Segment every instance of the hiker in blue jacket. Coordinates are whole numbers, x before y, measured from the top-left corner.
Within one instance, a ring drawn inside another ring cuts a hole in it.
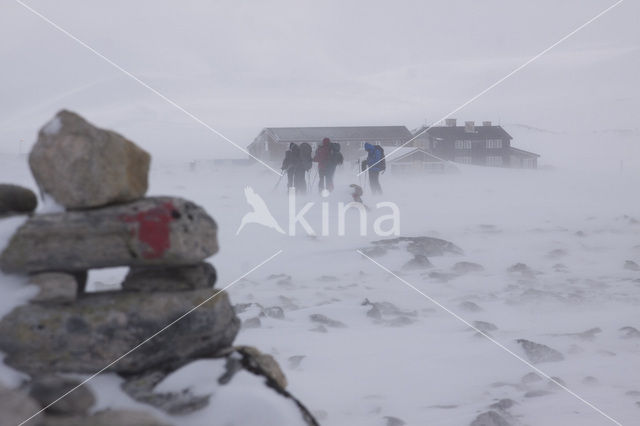
[[[384,149],[379,145],[373,145],[365,142],[364,147],[368,154],[366,161],[367,168],[371,189],[374,194],[383,193],[379,182],[379,174],[385,171],[386,167]]]

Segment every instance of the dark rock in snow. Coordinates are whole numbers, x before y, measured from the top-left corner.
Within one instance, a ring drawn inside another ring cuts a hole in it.
[[[529,384],[542,381],[543,380],[537,373],[531,372],[525,375],[521,378],[521,382],[524,384]]]
[[[482,265],[475,263],[462,261],[464,262],[457,262],[452,268],[453,272],[460,274],[464,274],[484,271],[484,267]]]
[[[132,267],[122,283],[122,290],[149,292],[176,291],[183,291],[201,289],[206,288],[213,289],[217,278],[215,268],[210,264],[206,262],[201,262],[194,265],[166,267]]]
[[[40,376],[36,376],[31,384],[29,395],[43,407],[47,407],[46,412],[51,414],[62,415],[82,415],[87,414],[92,406],[95,402],[95,398],[93,394],[87,386],[80,386],[80,381],[62,377],[52,374],[47,374]],[[65,397],[56,402],[61,396],[67,394]],[[55,404],[48,406],[55,402]]]
[[[275,359],[271,355],[262,353],[254,347],[248,346],[238,346],[233,349],[243,357],[243,365],[251,371],[258,371],[262,375],[268,378],[277,384],[282,389],[286,388],[288,383],[286,377]]]
[[[202,208],[184,199],[165,197],[143,199],[129,204],[79,212],[54,213],[33,216],[19,228],[0,257],[0,266],[5,273],[81,270],[118,266],[164,266],[193,265],[212,255],[218,251],[216,223]]]
[[[40,130],[37,142],[33,147],[29,156],[29,165],[36,181],[41,189],[52,196],[58,203],[70,209],[95,207],[136,200],[144,196],[147,190],[150,155],[130,141],[115,132],[97,128],[75,113],[62,110]]]
[[[626,260],[624,264],[624,269],[630,270],[633,271],[640,271],[640,265],[639,265],[635,262],[631,260]]]
[[[373,243],[375,246],[387,248],[394,248],[398,247],[400,243],[407,243],[407,251],[415,255],[422,255],[427,257],[436,256],[441,256],[445,254],[455,254],[460,255],[464,253],[459,247],[448,241],[436,238],[421,236],[423,237],[399,237],[390,239],[374,241]]]
[[[324,282],[337,282],[338,280],[338,278],[334,276],[326,275],[321,275],[317,280],[317,281]]]
[[[429,278],[431,278],[437,280],[441,282],[447,282],[458,277],[459,277],[459,275],[454,273],[448,273],[436,271],[433,271],[428,274]]]
[[[413,259],[404,264],[402,268],[408,270],[427,269],[433,267],[432,263],[429,260],[425,255],[416,254]]]
[[[361,250],[363,254],[364,254],[369,257],[373,258],[380,257],[384,256],[387,252],[387,249],[381,246],[380,246],[375,247],[363,248]]]
[[[523,348],[528,359],[534,364],[548,362],[556,362],[564,360],[562,353],[543,344],[539,344],[525,339],[518,339],[517,341]]]
[[[304,355],[296,355],[288,358],[289,366],[290,368],[294,369],[298,367],[299,367],[303,360],[306,356]]]
[[[524,396],[526,398],[533,398],[545,396],[550,395],[552,392],[545,390],[533,390],[525,393]]]
[[[480,312],[483,310],[480,306],[473,302],[469,301],[465,301],[459,304],[460,309],[470,312]]]
[[[284,319],[285,316],[284,311],[281,307],[277,306],[272,306],[274,307],[268,307],[264,309],[264,312],[267,317],[278,319]]]
[[[506,411],[515,405],[516,405],[516,401],[506,398],[508,399],[502,399],[497,402],[493,404],[491,404],[489,408],[496,409],[494,410]]]
[[[492,332],[490,331],[495,331],[499,328],[497,326],[489,322],[481,321],[474,321],[473,324],[475,328],[485,333]]]
[[[527,278],[531,278],[535,277],[536,273],[527,265],[523,263],[518,263],[513,265],[507,269],[507,272],[514,274],[518,274],[522,276]]]
[[[546,257],[550,259],[558,259],[564,257],[568,254],[566,251],[567,250],[559,249],[554,249],[548,253]]]
[[[0,321],[0,349],[7,354],[6,364],[30,374],[50,372],[73,373],[94,373],[201,303],[205,303],[117,363],[109,367],[107,371],[133,374],[163,365],[181,365],[198,356],[215,352],[220,349],[230,346],[238,331],[239,321],[233,311],[226,293],[220,292],[213,298],[211,289],[181,292],[177,298],[175,293],[149,293],[142,297],[132,292],[106,292],[87,294],[71,305],[50,305],[30,304],[17,307]]]
[[[338,328],[343,328],[347,327],[345,324],[339,321],[331,319],[326,316],[322,314],[311,314],[310,317],[311,321],[324,325],[331,327]]]
[[[623,333],[622,337],[626,339],[633,338],[640,338],[640,332],[637,328],[629,326],[626,326],[621,328],[618,330],[623,332]]]
[[[49,272],[35,274],[29,277],[29,284],[33,284],[39,287],[39,293],[29,301],[35,303],[70,303],[75,301],[78,291],[78,284],[74,276],[66,273]]]
[[[386,426],[403,426],[407,423],[399,418],[392,416],[385,416],[384,418],[386,421]]]
[[[247,319],[242,322],[242,328],[248,329],[253,328],[257,328],[261,327],[261,320],[257,317],[254,317]]]
[[[477,416],[475,420],[469,426],[511,426],[511,424],[503,417],[495,411],[488,411]]]
[[[0,184],[0,217],[15,214],[20,214],[31,213],[36,209],[38,202],[35,193],[29,189],[17,185],[7,184]]]

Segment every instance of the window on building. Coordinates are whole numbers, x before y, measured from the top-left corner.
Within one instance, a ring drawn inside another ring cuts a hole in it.
[[[489,166],[502,166],[503,164],[503,157],[501,156],[487,156],[486,159],[486,165]]]
[[[502,140],[500,139],[487,139],[486,142],[486,148],[489,149],[498,149],[502,148]]]
[[[455,143],[455,149],[471,149],[471,141],[469,140],[456,140]]]
[[[472,157],[468,156],[456,156],[455,158],[454,156],[454,161],[458,163],[467,164],[471,164],[472,162]]]

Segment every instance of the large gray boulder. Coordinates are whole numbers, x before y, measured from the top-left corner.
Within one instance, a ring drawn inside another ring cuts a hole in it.
[[[239,323],[226,293],[206,289],[176,293],[160,293],[108,292],[87,294],[71,306],[32,304],[17,307],[0,321],[0,350],[6,354],[5,363],[15,368],[33,375],[52,372],[67,373],[95,373],[215,294],[217,295],[122,359],[109,367],[107,371],[129,374],[137,373],[161,366],[165,368],[179,366],[193,358],[214,353],[231,345],[239,329]]]
[[[201,288],[213,288],[216,281],[216,270],[212,265],[206,262],[201,262],[195,265],[166,267],[135,267],[131,268],[122,285],[123,290],[152,292],[159,291],[174,291],[193,290]]]
[[[120,266],[153,266],[188,265],[197,263],[217,252],[217,224],[201,207],[184,199],[168,197],[152,197],[127,204],[86,211],[78,211],[37,215],[30,218],[17,231],[0,257],[0,268],[6,273],[21,273],[47,271],[80,271],[96,268]]]
[[[143,197],[147,190],[150,155],[132,142],[115,132],[97,128],[80,116],[70,111],[62,110],[40,130],[37,141],[29,156],[29,164],[35,179],[42,190],[50,195],[60,204],[70,209],[96,207],[116,203],[132,201]]]
[[[9,184],[0,184],[0,217],[5,215],[29,213],[34,211],[36,209],[38,202],[35,193],[29,189],[20,186]]]

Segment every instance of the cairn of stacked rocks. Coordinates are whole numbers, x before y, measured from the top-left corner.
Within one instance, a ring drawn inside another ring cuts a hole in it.
[[[26,407],[48,407],[44,414],[35,418],[32,424],[165,425],[146,414],[112,410],[88,414],[96,398],[85,385],[53,405],[49,405],[79,382],[68,379],[68,373],[89,375],[101,371],[118,374],[125,379],[122,388],[132,397],[172,414],[186,413],[207,406],[210,396],[194,396],[185,391],[178,394],[154,393],[154,386],[170,373],[197,359],[222,357],[235,370],[242,369],[264,376],[267,386],[295,402],[300,411],[301,424],[317,424],[308,410],[285,390],[286,380],[274,359],[252,348],[232,346],[240,324],[226,293],[213,290],[217,272],[205,259],[218,252],[217,225],[204,209],[190,201],[176,197],[145,197],[148,186],[150,155],[118,133],[96,127],[75,113],[63,110],[43,127],[29,156],[29,166],[42,194],[52,198],[66,210],[58,213],[33,214],[17,230],[0,256],[0,269],[6,274],[25,274],[29,283],[39,286],[39,293],[26,304],[16,308],[0,320],[0,351],[5,353],[4,363],[29,375],[32,379],[12,396],[21,400]],[[119,291],[85,292],[88,270],[126,265],[130,269]],[[33,212],[38,201],[19,187],[4,186],[4,192],[18,195],[0,198],[0,207],[11,213]],[[2,199],[15,200],[6,208]]]

